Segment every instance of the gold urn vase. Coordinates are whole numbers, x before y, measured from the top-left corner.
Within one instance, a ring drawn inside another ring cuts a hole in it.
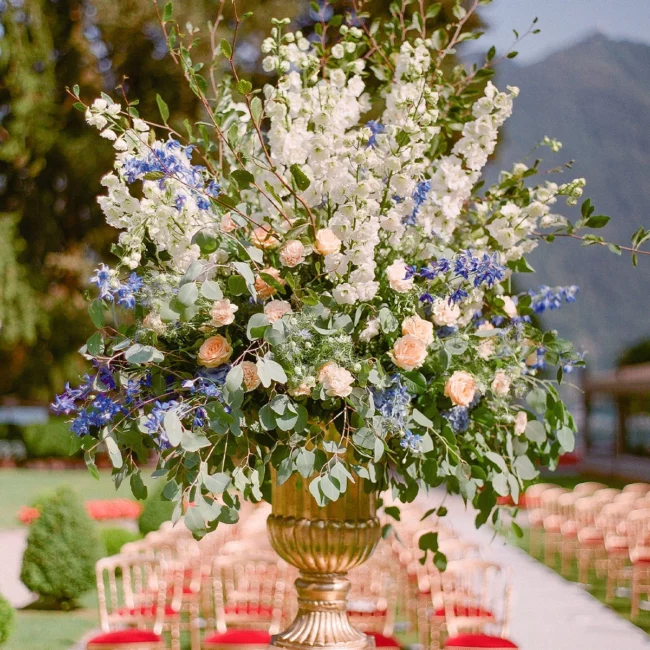
[[[347,572],[367,560],[373,552],[381,536],[380,523],[376,515],[376,494],[364,492],[364,481],[359,479],[354,483],[348,483],[346,492],[335,502],[320,508],[308,490],[308,481],[294,475],[280,487],[273,476],[272,513],[268,519],[267,524],[272,546],[285,561],[299,569],[301,575],[295,582],[298,595],[298,614],[288,629],[273,637],[271,648],[281,648],[293,650],[313,650],[321,648],[337,648],[353,650],[363,650],[374,647],[374,640],[352,626],[346,611],[347,595],[350,589]]]

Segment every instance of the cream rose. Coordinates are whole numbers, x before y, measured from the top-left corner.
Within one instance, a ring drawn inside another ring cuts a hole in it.
[[[166,330],[166,326],[158,312],[151,312],[143,319],[143,326],[147,328],[152,330],[158,334],[163,334]]]
[[[497,371],[494,376],[491,387],[495,394],[501,397],[505,396],[509,393],[511,382],[509,378],[504,371]]]
[[[225,299],[214,302],[210,310],[211,324],[217,327],[229,325],[233,323],[235,319],[234,313],[238,311],[238,307],[232,303],[228,299]]]
[[[232,354],[233,350],[226,338],[220,335],[216,335],[206,339],[199,349],[197,357],[197,364],[210,368],[218,367],[228,361]]]
[[[316,234],[314,246],[314,250],[321,255],[325,256],[336,253],[340,250],[342,244],[341,240],[337,237],[331,229],[321,229]]]
[[[237,229],[238,227],[237,223],[232,219],[231,213],[227,213],[223,215],[220,224],[220,230],[225,233],[229,233]]]
[[[408,371],[422,366],[427,356],[427,346],[422,340],[412,335],[406,335],[396,340],[394,344],[392,352],[389,354],[396,366]]]
[[[405,319],[402,324],[402,335],[410,335],[419,339],[428,346],[432,344],[434,340],[433,329],[433,324],[430,322],[421,318],[418,314],[416,314]]]
[[[347,397],[352,391],[352,385],[354,381],[353,375],[347,370],[334,362],[328,362],[319,370],[318,377],[318,381],[323,384],[327,395],[333,397]]]
[[[280,261],[282,265],[291,268],[295,267],[305,261],[305,246],[298,240],[290,240],[285,243],[280,252]]]
[[[259,386],[261,382],[257,370],[256,364],[250,361],[243,361],[241,365],[243,373],[243,382],[247,392],[254,390]]]
[[[279,240],[275,237],[270,229],[261,226],[254,229],[251,234],[251,242],[256,248],[265,249],[276,248],[279,244]]]
[[[517,307],[513,299],[509,296],[505,295],[500,297],[504,303],[503,310],[509,318],[516,318],[518,315]]]
[[[449,397],[454,405],[468,407],[474,399],[477,388],[476,382],[473,376],[469,373],[465,371],[455,371],[447,381],[444,388],[444,394]]]
[[[289,302],[281,300],[271,300],[264,308],[264,313],[272,324],[282,318],[285,314],[293,312]]]
[[[380,333],[379,324],[379,318],[373,318],[368,321],[366,326],[359,336],[359,339],[361,342],[368,343],[369,341]]]
[[[302,382],[298,385],[288,389],[288,393],[292,396],[296,397],[305,396],[310,396],[313,388],[317,384],[313,378],[309,377]]]
[[[524,434],[526,430],[528,421],[527,415],[525,411],[519,411],[515,417],[514,430],[515,434],[520,436]]]
[[[432,318],[435,324],[439,326],[452,326],[456,324],[461,313],[459,306],[456,304],[450,304],[447,298],[437,298],[432,304],[431,308],[432,312]]]
[[[404,293],[409,291],[412,287],[414,282],[413,278],[406,279],[407,268],[405,263],[401,260],[397,260],[386,269],[386,274],[390,287],[395,291],[399,293]]]
[[[276,289],[264,281],[260,275],[257,275],[255,281],[255,288],[259,297],[262,299],[268,298],[276,293]],[[284,285],[285,281],[280,276],[280,272],[274,268],[270,267],[261,270],[261,272],[274,278],[279,284]]]

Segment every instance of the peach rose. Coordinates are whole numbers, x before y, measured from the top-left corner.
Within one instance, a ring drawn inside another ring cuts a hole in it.
[[[276,293],[276,289],[264,281],[260,275],[257,275],[255,281],[255,288],[259,297],[262,299],[268,298]],[[262,273],[269,275],[282,285],[286,282],[280,277],[280,273],[276,268],[269,267],[262,270]]]
[[[509,296],[505,295],[500,297],[504,303],[503,310],[509,318],[516,318],[518,315],[517,307],[513,299]]]
[[[284,245],[281,250],[279,255],[282,265],[291,268],[295,267],[305,261],[305,246],[298,240],[289,240]]]
[[[402,335],[411,335],[419,339],[428,346],[432,344],[434,340],[433,329],[433,324],[430,322],[421,318],[418,314],[416,314],[405,319],[402,324]]]
[[[227,213],[223,215],[220,224],[220,230],[225,233],[229,233],[237,229],[238,225],[232,218],[231,213]]]
[[[265,249],[275,248],[279,245],[279,241],[273,234],[269,228],[260,226],[254,229],[251,234],[251,242],[256,248]]]
[[[454,405],[466,407],[470,405],[474,399],[476,393],[477,387],[475,379],[470,373],[463,371],[455,371],[447,381],[444,388],[444,394],[449,397]]]
[[[261,384],[258,374],[256,364],[250,361],[243,361],[241,365],[243,373],[243,382],[247,392],[254,390]]]
[[[458,304],[450,304],[447,298],[437,298],[432,304],[432,318],[435,324],[439,326],[452,326],[456,324],[461,313]]]
[[[225,299],[214,302],[210,310],[211,324],[217,327],[229,325],[233,323],[235,319],[234,313],[238,311],[238,307],[232,303],[228,299]]]
[[[264,313],[267,317],[271,324],[281,319],[285,314],[293,312],[289,302],[281,300],[271,300],[264,308]]]
[[[347,370],[334,362],[328,362],[319,370],[318,377],[318,381],[323,384],[327,395],[333,397],[346,397],[352,393],[352,386],[354,379],[353,375]]]
[[[394,344],[392,352],[389,354],[395,365],[405,370],[409,371],[422,366],[427,357],[427,346],[421,339],[409,334],[397,339]]]
[[[289,388],[288,391],[289,395],[296,397],[305,396],[310,396],[313,388],[317,384],[313,378],[307,378],[297,386]]]
[[[228,361],[232,354],[233,350],[226,338],[220,335],[216,335],[206,339],[199,349],[197,357],[197,364],[210,368],[218,367]]]
[[[504,371],[497,371],[495,375],[491,384],[491,387],[495,394],[501,397],[506,396],[510,390],[511,382],[509,378]]]
[[[320,229],[316,234],[314,246],[314,250],[321,255],[326,256],[339,251],[341,247],[342,242],[334,233],[331,229]]]
[[[412,287],[414,282],[413,278],[406,279],[407,268],[405,263],[401,260],[397,260],[386,269],[386,275],[388,279],[390,287],[395,291],[399,293],[404,293],[409,291]]]
[[[526,430],[528,420],[527,415],[525,411],[519,411],[515,417],[514,431],[516,435],[520,436],[524,434]]]

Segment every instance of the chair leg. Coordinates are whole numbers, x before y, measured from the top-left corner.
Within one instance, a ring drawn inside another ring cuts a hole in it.
[[[639,612],[640,592],[640,577],[637,570],[633,567],[632,571],[631,590],[632,588],[631,601],[631,618],[634,619],[638,616]]]
[[[191,645],[191,650],[201,650],[201,632],[199,627],[200,621],[200,611],[198,600],[190,603],[189,612],[190,637]]]

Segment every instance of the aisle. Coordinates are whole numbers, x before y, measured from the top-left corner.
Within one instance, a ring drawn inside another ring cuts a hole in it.
[[[528,554],[506,542],[502,537],[495,537],[493,531],[486,527],[476,531],[473,513],[466,511],[461,498],[449,496],[444,500],[449,512],[446,519],[462,538],[481,544],[485,550],[485,556],[512,568],[513,600],[510,636],[522,650],[650,650],[650,636],[603,605],[580,587],[563,579],[555,572],[533,559]],[[434,491],[426,501],[432,505],[443,501],[443,492]]]

